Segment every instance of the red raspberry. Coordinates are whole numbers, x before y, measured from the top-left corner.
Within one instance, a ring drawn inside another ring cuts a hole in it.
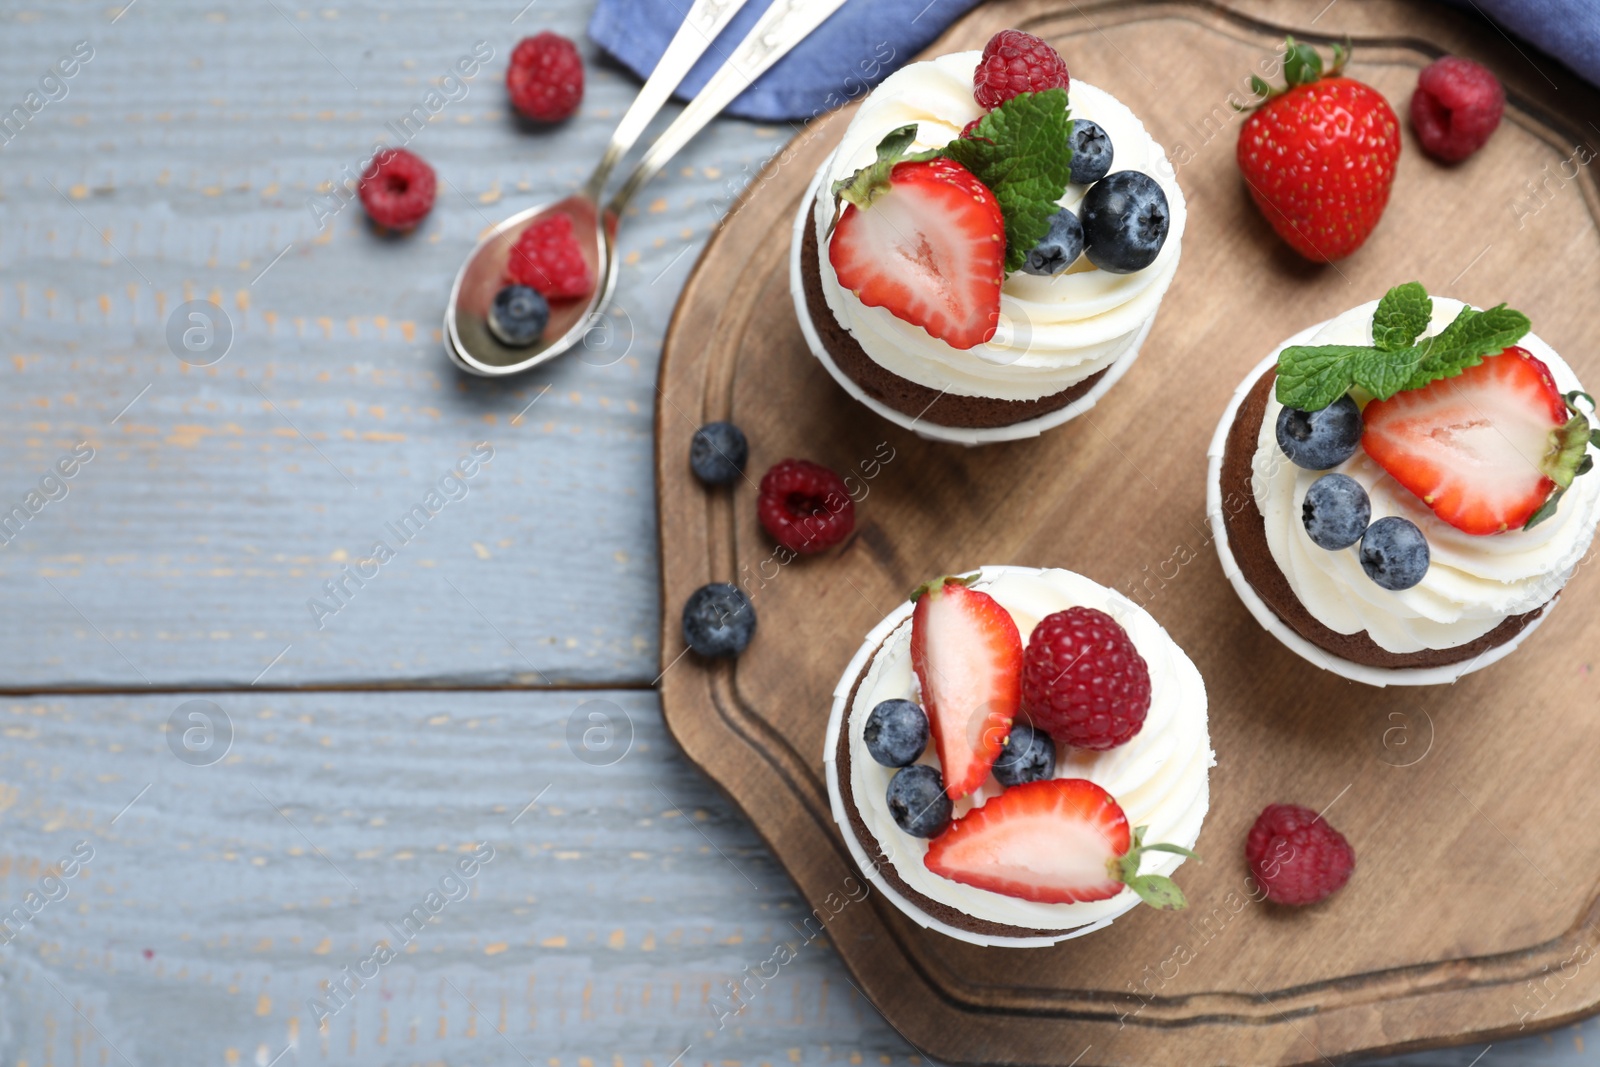
[[[574,234],[572,219],[567,214],[557,212],[524,229],[513,248],[507,262],[507,275],[512,282],[533,288],[550,300],[583,298],[591,293],[594,283],[592,271]]]
[[[572,41],[560,35],[546,31],[522,40],[513,51],[507,71],[506,82],[512,105],[523,115],[538,122],[553,123],[567,119],[576,112],[582,100],[584,87],[584,69],[582,59]]]
[[[981,122],[984,116],[980,116],[964,126],[959,135],[959,138],[982,140],[986,143],[994,143],[988,138],[979,138],[975,136],[975,131],[977,127]]]
[[[1305,905],[1321,901],[1345,885],[1355,868],[1355,854],[1347,839],[1311,809],[1299,805],[1273,804],[1264,809],[1249,832],[1245,845],[1245,857],[1254,877],[1263,886],[1268,900],[1285,905]]]
[[[361,177],[358,192],[365,209],[374,222],[385,227],[398,230],[408,230],[420,223],[430,212],[436,193],[436,174],[424,160],[404,149],[386,149],[375,156]]]
[[[1435,61],[1422,70],[1410,104],[1411,121],[1423,150],[1443,162],[1457,162],[1470,156],[1483,146],[1500,123],[1505,105],[1504,89],[1493,73],[1478,63],[1461,57],[1447,56]]]
[[[1035,727],[1042,729],[1062,745],[1094,750],[1107,750],[1124,744],[1141,730],[1151,703],[1151,685],[1148,667],[1124,629],[1111,617],[1098,609],[1075,607],[1049,615],[1038,623],[1030,636],[1025,652],[1022,680],[1022,708]]]
[[[1069,85],[1068,69],[1063,59],[1052,46],[1037,36],[1011,28],[996,33],[986,45],[974,74],[974,97],[979,105],[990,111],[1021,93],[1039,92],[1054,88],[1068,89]]]
[[[810,461],[792,458],[783,460],[771,468],[761,479],[757,506],[759,520],[767,532],[783,547],[800,554],[818,553],[840,543],[853,531],[855,518],[854,503],[840,477],[830,469]]]

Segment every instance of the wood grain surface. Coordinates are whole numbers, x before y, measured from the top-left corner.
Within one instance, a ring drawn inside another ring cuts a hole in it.
[[[50,866],[86,841],[97,858],[0,950],[0,1064],[176,1067],[273,1063],[698,1067],[929,1063],[855,990],[827,935],[807,940],[791,927],[811,910],[746,818],[666,737],[650,682],[661,672],[651,445],[657,354],[681,285],[732,198],[796,129],[716,122],[649,188],[625,226],[618,347],[600,347],[521,382],[486,385],[451,373],[435,336],[453,270],[488,220],[578,186],[637,86],[582,40],[593,0],[284,3],[192,0],[3,0],[0,4],[0,107],[8,112],[77,41],[92,41],[94,57],[0,155],[0,502],[17,502],[75,442],[93,441],[97,456],[0,556],[0,907],[23,906]],[[450,102],[412,144],[446,180],[432,218],[410,239],[384,238],[347,207],[322,231],[305,204],[481,40],[497,50],[464,100]],[[515,39],[548,27],[573,37],[590,61],[585,110],[561,129],[535,134],[509,119],[499,81]],[[477,442],[489,440],[496,460],[320,632],[304,603]],[[470,888],[320,1032],[306,1003],[433,887],[464,845],[487,839],[498,851]],[[1409,1067],[1588,1064],[1595,1025],[1550,1035],[1406,1058]],[[168,350],[165,320],[188,298],[215,299],[236,327],[232,351],[213,368],[188,368]],[[216,703],[234,729],[227,757],[208,768],[181,762],[167,745],[172,715],[191,699]],[[618,763],[602,767],[566,723],[601,709],[635,742]],[[783,943],[798,957],[741,1009],[728,993]]]
[[[1168,148],[1191,207],[1182,265],[1138,364],[1092,413],[1037,440],[970,450],[918,440],[853,405],[809,354],[792,317],[785,232],[811,175],[842,132],[848,113],[815,124],[758,179],[689,282],[663,356],[658,474],[664,587],[663,664],[684,648],[669,610],[704,580],[731,579],[747,586],[762,620],[756,643],[735,663],[669,671],[662,683],[666,720],[690,756],[732,793],[814,904],[836,893],[852,868],[831,821],[819,765],[831,693],[862,636],[922,579],[990,563],[1070,567],[1134,597],[1164,623],[1206,675],[1218,761],[1199,865],[1183,871],[1193,908],[1182,916],[1137,912],[1105,932],[1047,950],[980,950],[920,929],[880,899],[841,911],[830,927],[847,967],[891,1022],[934,1058],[959,1062],[1282,1065],[1472,1041],[1555,1025],[1600,1008],[1600,973],[1586,966],[1600,933],[1600,797],[1590,790],[1587,751],[1600,741],[1590,657],[1600,635],[1585,569],[1547,625],[1517,656],[1454,687],[1419,691],[1369,689],[1311,669],[1255,624],[1224,581],[1204,523],[1206,444],[1239,378],[1284,337],[1410,279],[1482,306],[1509,300],[1590,380],[1600,378],[1600,325],[1589,311],[1600,276],[1593,176],[1582,170],[1520,211],[1527,183],[1558,172],[1600,113],[1594,91],[1529,64],[1505,38],[1412,4],[1289,2],[1071,4],[1022,0],[979,8],[933,50],[977,47],[997,28],[1017,24],[1053,40],[1077,76],[1117,93]],[[1327,268],[1296,261],[1248,202],[1235,165],[1230,95],[1289,32],[1313,41],[1348,34],[1357,46],[1351,71],[1403,107],[1420,67],[1445,50],[1481,57],[1505,75],[1512,101],[1505,124],[1487,149],[1456,169],[1429,163],[1409,136],[1388,216],[1360,254]],[[752,446],[751,470],[796,453],[853,474],[860,484],[856,536],[828,557],[776,566],[755,518],[751,483],[726,496],[697,493],[681,463],[693,422],[716,416],[763,428]],[[1240,841],[1261,806],[1286,799],[1327,811],[1359,850],[1357,878],[1328,906],[1293,914],[1249,902]]]

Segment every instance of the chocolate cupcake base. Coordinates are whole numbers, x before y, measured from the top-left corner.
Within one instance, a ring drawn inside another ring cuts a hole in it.
[[[1249,374],[1220,422],[1211,447],[1207,512],[1224,570],[1243,601],[1262,625],[1303,658],[1352,680],[1379,686],[1446,684],[1507,656],[1543,619],[1556,597],[1530,612],[1510,617],[1476,640],[1456,647],[1395,654],[1382,648],[1364,631],[1344,635],[1322,624],[1298,598],[1273,557],[1267,539],[1264,518],[1257,505],[1252,486],[1253,460],[1275,379],[1276,352]],[[1288,340],[1283,347],[1308,342],[1325,324],[1319,324]]]

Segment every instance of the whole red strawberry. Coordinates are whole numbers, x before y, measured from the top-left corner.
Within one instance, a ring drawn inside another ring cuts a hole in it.
[[[375,223],[394,230],[409,230],[419,224],[430,212],[436,195],[436,176],[432,168],[418,156],[404,149],[386,149],[376,155],[362,175],[358,191],[364,207]]]
[[[779,544],[798,554],[820,553],[844,540],[854,529],[854,502],[841,478],[829,468],[807,460],[790,458],[775,464],[761,479],[757,504],[758,517],[763,527]]]
[[[526,117],[539,122],[552,123],[562,121],[576,112],[582,100],[584,89],[584,66],[575,45],[565,37],[546,31],[522,40],[513,51],[507,70],[506,84],[513,107]]]
[[[1275,804],[1264,809],[1249,832],[1245,846],[1246,859],[1253,875],[1263,888],[1268,900],[1285,905],[1305,905],[1321,901],[1345,885],[1355,868],[1355,853],[1345,837],[1327,823],[1317,812],[1299,805]]]
[[[1325,75],[1317,51],[1290,38],[1285,63],[1287,90],[1274,90],[1255,77],[1251,87],[1265,100],[1243,124],[1237,147],[1237,160],[1251,196],[1273,229],[1295,250],[1311,261],[1324,262],[1342,259],[1359,249],[1376,226],[1388,201],[1401,148],[1398,119],[1385,98],[1370,86],[1341,75],[1349,52],[1335,45],[1333,68]]]
[[[986,45],[974,74],[974,98],[979,105],[990,111],[1018,94],[1040,92],[1054,88],[1068,89],[1069,85],[1068,69],[1063,59],[1051,45],[1037,36],[1015,29],[997,32]]]
[[[1047,616],[1036,625],[1026,647],[1022,677],[1022,706],[1034,726],[1045,731],[1061,744],[1092,750],[1107,750],[1125,743],[1141,730],[1151,704],[1151,684],[1148,666],[1121,625],[1104,612],[1092,608],[1076,607]]]

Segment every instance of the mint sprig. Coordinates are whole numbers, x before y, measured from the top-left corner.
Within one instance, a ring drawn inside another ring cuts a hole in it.
[[[1071,122],[1066,90],[1057,88],[1038,93],[1020,93],[985,115],[969,137],[953,139],[939,154],[963,166],[996,195],[1004,220],[1006,240],[1006,270],[1011,273],[1021,268],[1029,251],[1045,236],[1069,182],[1071,154],[1068,144]]]
[[[1072,128],[1066,90],[1058,89],[1017,95],[986,114],[969,137],[958,137],[942,148],[914,153],[907,151],[916,140],[917,126],[912,123],[890,132],[878,145],[875,161],[832,186],[837,201],[866,208],[889,187],[891,173],[898,163],[943,157],[962,165],[993,193],[1003,216],[1006,244],[1006,272],[1020,270],[1029,251],[1045,236],[1069,181],[1072,152],[1067,142]]]
[[[1275,397],[1285,406],[1308,411],[1322,410],[1357,386],[1376,399],[1385,400],[1402,391],[1421,388],[1434,381],[1455,376],[1519,341],[1532,326],[1525,315],[1502,305],[1481,312],[1465,306],[1454,320],[1436,336],[1416,341],[1432,317],[1432,301],[1418,282],[1392,288],[1380,302],[1373,319],[1374,346],[1291,346],[1280,353]]]

